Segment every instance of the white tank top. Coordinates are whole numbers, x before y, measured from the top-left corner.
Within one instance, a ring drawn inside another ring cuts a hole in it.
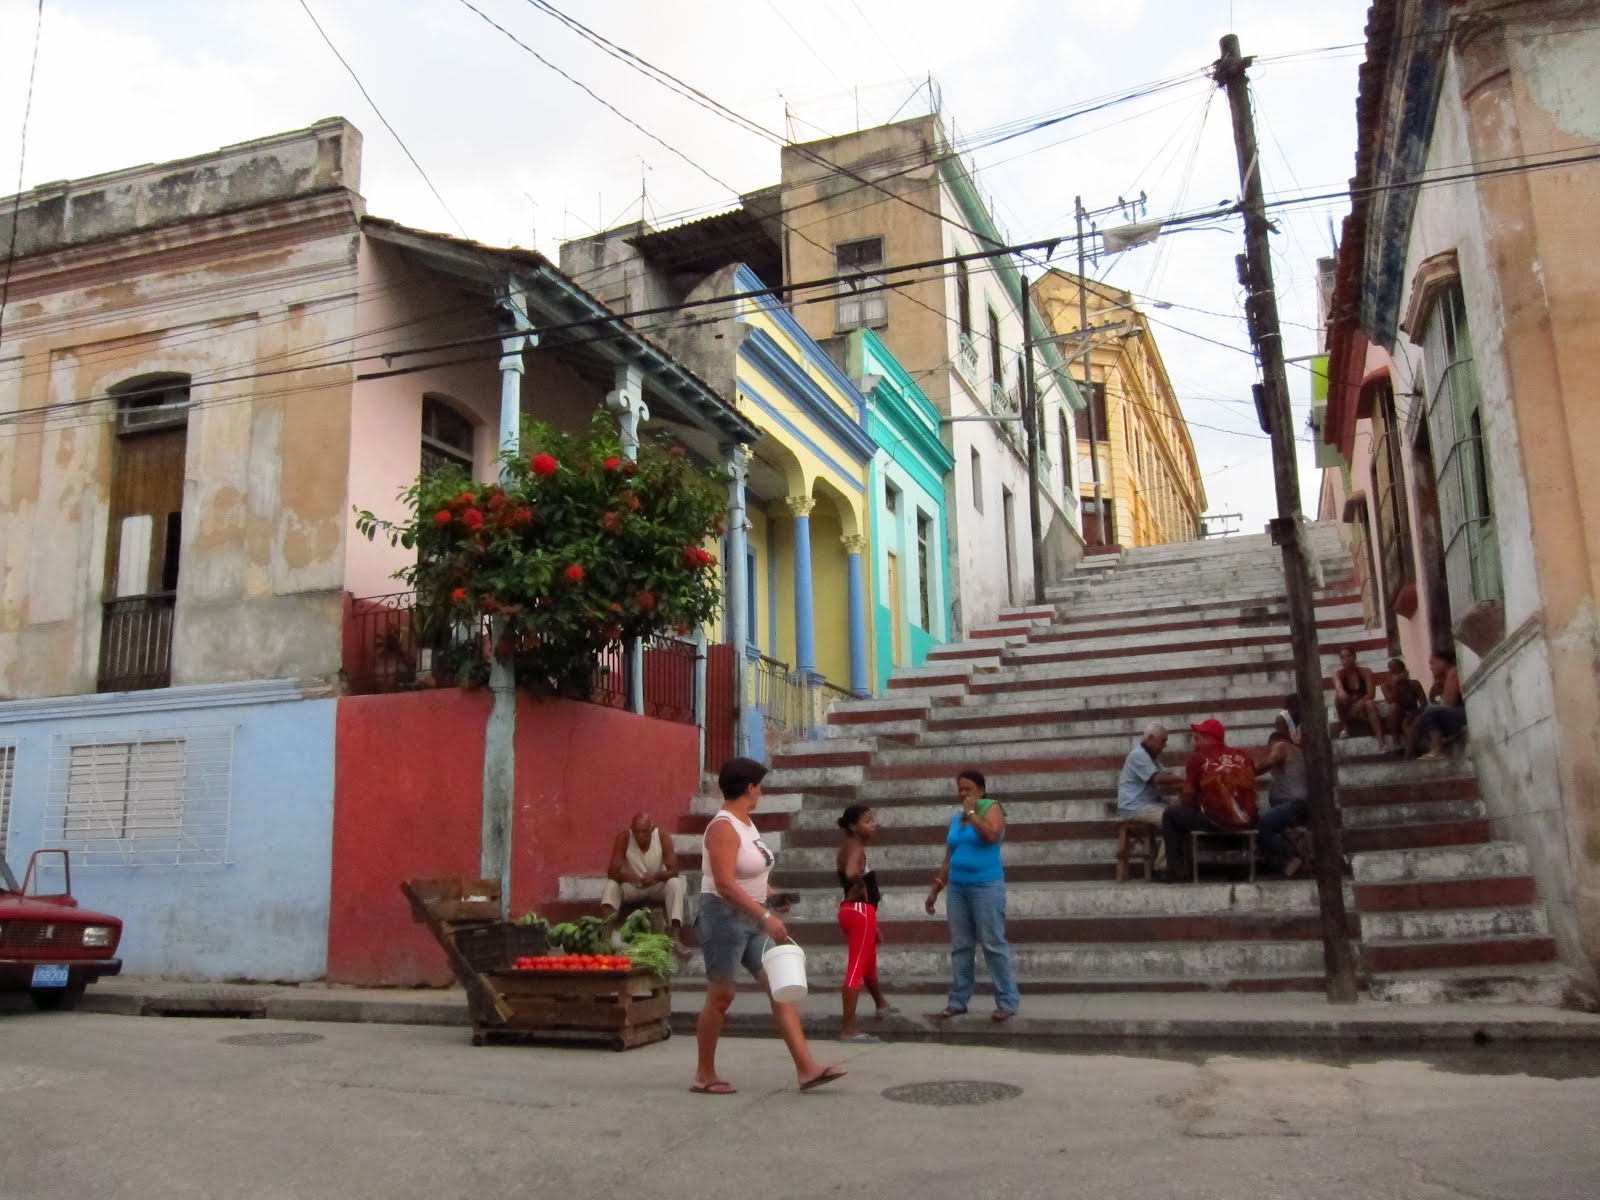
[[[776,857],[761,839],[753,824],[742,821],[726,810],[718,810],[707,827],[708,836],[712,826],[721,820],[729,823],[738,834],[739,842],[734,868],[737,885],[746,895],[762,904],[766,902],[768,894],[768,879]],[[721,895],[716,886],[708,855],[703,855],[701,877],[701,894]]]

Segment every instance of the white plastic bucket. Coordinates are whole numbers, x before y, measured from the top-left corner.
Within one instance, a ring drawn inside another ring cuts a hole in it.
[[[763,953],[762,960],[763,967],[766,972],[771,996],[774,1001],[785,1003],[799,1003],[807,994],[807,988],[804,951],[794,943],[773,944]]]

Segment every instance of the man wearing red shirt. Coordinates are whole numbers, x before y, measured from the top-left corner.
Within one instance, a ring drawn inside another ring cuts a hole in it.
[[[1181,804],[1170,805],[1163,817],[1163,832],[1168,866],[1167,881],[1172,882],[1192,877],[1192,866],[1189,861],[1190,831],[1223,832],[1253,828],[1257,817],[1255,765],[1249,755],[1225,745],[1225,727],[1214,718],[1190,726],[1195,738],[1195,748],[1188,761]]]

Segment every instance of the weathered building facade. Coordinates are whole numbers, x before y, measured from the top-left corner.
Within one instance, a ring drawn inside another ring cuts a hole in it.
[[[1077,474],[1085,547],[1153,545],[1199,539],[1206,497],[1194,446],[1153,333],[1130,293],[1053,269],[1034,285],[1035,305],[1054,334],[1076,334],[1062,345],[1073,361],[1070,368],[1085,396],[1085,407],[1076,414]],[[1069,444],[1064,426],[1069,416],[1062,410],[1056,430],[1046,429],[1065,453]],[[1083,307],[1088,308],[1088,335],[1079,334]],[[1096,471],[1103,516],[1095,516]],[[1091,459],[1091,403],[1095,451]],[[1080,305],[1080,289],[1086,289],[1085,305]]]
[[[1329,321],[1330,385],[1324,438],[1353,464],[1357,439],[1370,439],[1365,476],[1330,481],[1327,501],[1371,525],[1378,598],[1411,654],[1452,635],[1459,649],[1472,752],[1497,830],[1528,845],[1563,956],[1592,988],[1600,955],[1600,476],[1594,461],[1600,414],[1592,398],[1600,307],[1600,265],[1592,251],[1593,144],[1600,139],[1600,95],[1592,84],[1600,42],[1591,5],[1561,2],[1502,4],[1383,0],[1371,9],[1360,99],[1356,200],[1344,230]]]

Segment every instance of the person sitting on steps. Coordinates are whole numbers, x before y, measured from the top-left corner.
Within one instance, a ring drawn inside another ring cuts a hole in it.
[[[1285,834],[1288,829],[1304,825],[1309,817],[1308,784],[1305,762],[1299,745],[1300,735],[1299,725],[1285,709],[1277,714],[1266,752],[1255,768],[1257,775],[1270,773],[1269,810],[1259,818],[1259,836],[1262,850],[1270,867],[1288,878],[1294,878],[1305,866]]]
[[[1159,759],[1169,740],[1169,733],[1161,723],[1152,721],[1145,726],[1143,739],[1132,748],[1125,760],[1118,779],[1117,798],[1117,819],[1123,821],[1138,821],[1159,827],[1169,804],[1159,791],[1162,786],[1176,787],[1182,783],[1182,775],[1177,772],[1162,771]]]
[[[1389,660],[1389,681],[1382,686],[1383,700],[1381,715],[1387,732],[1394,741],[1397,753],[1410,744],[1416,720],[1426,706],[1427,698],[1421,684],[1411,677],[1403,659],[1396,657]]]
[[[1454,651],[1450,649],[1438,649],[1429,657],[1433,680],[1428,705],[1415,720],[1411,741],[1411,752],[1421,760],[1433,761],[1445,758],[1444,744],[1446,739],[1458,737],[1466,728],[1467,720]]]
[[[1170,883],[1191,877],[1190,834],[1194,831],[1220,833],[1239,832],[1256,827],[1255,766],[1247,754],[1225,745],[1226,730],[1219,720],[1212,718],[1190,726],[1196,743],[1187,765],[1182,802],[1168,807],[1162,820],[1168,867],[1163,878]]]
[[[685,886],[670,838],[664,837],[648,811],[640,811],[632,818],[629,828],[620,832],[614,840],[602,900],[601,914],[609,922],[624,904],[650,903],[663,905],[670,932],[681,952],[683,948],[683,927],[685,900]]]
[[[1380,753],[1388,749],[1385,729],[1376,702],[1377,695],[1371,670],[1358,666],[1354,649],[1345,645],[1338,652],[1340,665],[1333,678],[1335,707],[1341,726],[1340,739],[1348,738],[1351,722],[1358,721],[1368,726],[1377,740]]]

